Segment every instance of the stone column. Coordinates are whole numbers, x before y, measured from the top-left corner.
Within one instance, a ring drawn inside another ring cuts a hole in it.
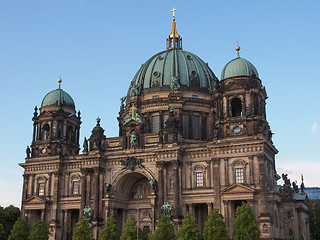
[[[33,131],[33,142],[36,141],[36,127],[37,125],[35,121],[33,125],[34,126]]]
[[[179,176],[178,171],[179,165],[178,161],[174,161],[170,164],[172,164],[173,173],[174,183],[173,196],[174,214],[172,214],[176,217],[179,216],[180,211],[179,200],[179,187],[180,183],[179,180]]]
[[[86,204],[86,189],[87,177],[88,169],[86,169],[82,168],[81,171],[82,175],[81,182],[81,199],[80,210],[80,214],[79,215],[81,219],[83,216],[83,210]]]
[[[95,168],[93,173],[94,189],[94,197],[93,214],[93,222],[98,222],[99,214],[99,199],[101,198],[100,194],[101,196],[99,189],[100,191],[100,177],[101,169],[99,168]]]
[[[164,190],[163,177],[163,173],[164,163],[162,162],[157,162],[158,174],[158,192],[157,211],[159,217],[161,214],[161,208],[163,204],[164,200]]]
[[[220,195],[220,190],[221,192],[220,185],[220,170],[219,172],[220,159],[214,159],[212,160],[213,170],[213,178],[214,196],[214,208],[218,208],[220,212],[220,200],[221,202]]]
[[[60,182],[61,174],[60,170],[55,171],[57,172],[53,172],[53,188],[52,207],[52,212],[49,227],[51,230],[49,231],[52,231],[52,235],[53,239],[61,239],[61,232],[59,229],[61,228],[59,218],[59,211],[60,191]]]
[[[212,204],[210,201],[208,204],[207,202],[208,214],[209,215],[212,211]]]
[[[28,198],[27,190],[28,188],[28,183],[29,175],[25,174],[23,174],[24,183],[23,184],[22,200],[22,202]]]

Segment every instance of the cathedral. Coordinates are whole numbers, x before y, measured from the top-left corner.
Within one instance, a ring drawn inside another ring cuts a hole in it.
[[[172,222],[177,230],[180,226],[184,215],[189,212],[194,216],[201,232],[208,215],[214,208],[218,209],[226,224],[229,235],[232,236],[232,222],[235,217],[236,208],[244,202],[249,203],[255,213],[262,239],[310,239],[307,197],[304,191],[303,181],[300,190],[295,182],[291,183],[286,174],[279,175],[276,171],[275,156],[278,152],[272,141],[272,133],[266,117],[266,106],[267,92],[254,65],[239,55],[240,47],[236,47],[237,57],[226,64],[219,79],[205,62],[193,53],[183,50],[181,37],[177,32],[175,12],[173,8],[172,30],[166,40],[167,45],[165,50],[154,55],[144,63],[134,76],[128,88],[127,96],[122,98],[118,117],[119,127],[119,136],[107,138],[98,118],[90,137],[79,144],[81,120],[80,111],[76,111],[75,102],[69,94],[62,89],[60,78],[58,88],[48,93],[43,99],[40,108],[35,107],[33,115],[33,133],[31,145],[27,147],[25,162],[19,165],[24,168],[22,200],[22,215],[31,226],[38,219],[46,221],[49,227],[50,235],[49,239],[66,240],[72,238],[73,229],[81,217],[86,217],[89,221],[95,240],[97,240],[104,221],[107,217],[114,215],[121,230],[128,218],[134,216],[139,227],[150,234],[155,230],[158,216],[164,212],[169,210]],[[281,177],[284,182],[283,186],[276,183]]]

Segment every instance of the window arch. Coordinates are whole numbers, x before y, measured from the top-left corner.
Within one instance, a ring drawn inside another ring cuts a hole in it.
[[[193,175],[194,181],[193,179],[194,186],[198,188],[205,187],[205,179],[206,169],[202,164],[198,164],[193,167]]]
[[[42,128],[42,139],[44,140],[48,140],[50,137],[50,127],[48,123],[45,123]]]
[[[246,167],[247,163],[245,161],[241,160],[236,160],[230,165],[232,166],[233,176],[233,182],[236,183],[246,183]]]
[[[237,97],[231,100],[231,111],[232,117],[237,117],[242,116],[242,104],[241,100]]]
[[[35,183],[36,181],[36,195],[41,196],[45,196],[46,194],[46,189],[47,179],[46,177],[41,175],[37,177]]]
[[[74,174],[70,176],[70,185],[71,195],[79,195],[80,193],[80,179],[81,179],[79,175],[78,174]]]

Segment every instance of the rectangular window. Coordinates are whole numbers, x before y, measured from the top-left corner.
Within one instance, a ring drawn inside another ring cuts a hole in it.
[[[236,168],[235,171],[235,177],[236,183],[243,183],[244,181],[243,168]]]
[[[204,186],[203,181],[203,172],[199,172],[197,173],[196,174],[196,187],[203,187]]]
[[[160,130],[160,115],[156,115],[158,116],[152,116],[152,133],[159,132]]]
[[[192,115],[192,133],[193,139],[198,139],[200,138],[199,129],[200,117],[196,115]]]
[[[170,190],[174,189],[174,180],[172,179],[170,179]]]
[[[76,181],[72,182],[72,193],[75,195],[79,194],[79,181]]]
[[[208,139],[207,138],[207,118],[208,117],[204,116],[202,118],[201,130],[202,128],[201,132],[201,136],[202,140]]]
[[[182,121],[183,129],[183,136],[184,138],[188,138],[188,125],[189,119],[188,115],[183,115],[183,120],[182,118],[183,122]]]
[[[39,183],[38,188],[38,195],[40,196],[44,196],[45,194],[45,183]]]

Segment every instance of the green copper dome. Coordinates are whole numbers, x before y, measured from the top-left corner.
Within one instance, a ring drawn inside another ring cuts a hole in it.
[[[245,59],[240,57],[237,57],[226,64],[222,71],[221,77],[221,81],[222,80],[233,77],[246,76],[254,76],[259,77],[258,72],[252,63],[251,63]]]
[[[205,92],[211,93],[215,88],[216,83],[218,80],[207,64],[194,54],[180,49],[169,49],[167,50],[156,54],[143,64],[134,77],[128,91],[128,97],[135,95],[139,95],[146,92],[167,91],[175,84],[180,90],[185,90]]]
[[[72,108],[75,109],[75,104],[73,100],[70,95],[66,92],[59,88],[57,89],[52,91],[47,94],[44,98],[42,102],[41,107],[56,105],[57,106],[67,106]]]

